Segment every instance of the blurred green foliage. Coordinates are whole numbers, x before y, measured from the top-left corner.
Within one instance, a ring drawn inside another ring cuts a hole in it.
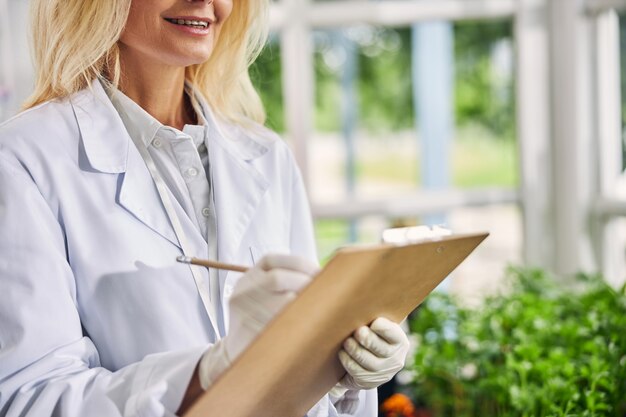
[[[606,284],[601,277],[579,275],[573,285],[560,285],[542,271],[511,269],[509,275],[512,291],[507,295],[489,298],[479,310],[462,307],[449,294],[433,293],[410,322],[412,332],[418,337],[414,368],[415,376],[413,387],[418,402],[438,417],[485,416],[626,416],[626,295],[624,289],[617,291]]]
[[[284,114],[282,94],[282,73],[280,49],[276,39],[273,36],[270,41],[250,69],[250,76],[265,105],[267,114],[267,125],[274,130],[280,132],[284,132]]]
[[[365,26],[333,31],[319,31],[314,34],[315,51],[314,60],[316,83],[316,112],[314,116],[315,128],[321,131],[339,131],[341,127],[341,78],[346,51],[342,42],[347,38],[357,46],[359,75],[357,79],[359,126],[370,131],[394,131],[413,128],[415,124],[411,71],[411,28],[392,29]],[[498,46],[512,45],[512,21],[478,21],[454,23],[455,43],[455,117],[458,124],[479,124],[489,129],[499,138],[513,138],[515,126],[514,95],[514,81],[512,70],[498,71],[496,56]],[[280,50],[277,37],[273,37],[269,45],[251,69],[252,78],[259,90],[268,112],[268,125],[279,131],[284,130]]]
[[[515,109],[514,78],[512,72],[512,64],[509,70],[503,69],[498,70],[496,58],[498,48],[505,48],[512,45],[512,23],[508,21],[492,21],[488,23],[482,22],[464,22],[455,25],[455,53],[456,63],[455,114],[459,124],[475,123],[488,128],[496,135],[502,138],[509,139],[513,138],[515,133]]]

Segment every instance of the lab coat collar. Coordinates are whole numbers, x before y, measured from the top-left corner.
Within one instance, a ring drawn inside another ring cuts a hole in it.
[[[264,133],[261,128],[250,127],[244,128],[219,119],[199,90],[192,85],[187,84],[187,87],[201,108],[201,112],[204,116],[208,130],[208,137],[219,137],[223,139],[218,142],[224,149],[235,157],[245,161],[250,161],[264,155],[269,149],[269,145],[263,142]]]
[[[117,203],[145,225],[178,247],[180,246],[150,173],[139,153],[136,149],[120,115],[115,108],[99,80],[95,80],[89,89],[83,90],[73,96],[71,100],[80,130],[84,151],[91,168],[102,173],[123,174],[119,183],[115,198]],[[158,205],[146,204],[146,201],[159,201]],[[183,210],[175,207],[178,214]]]
[[[86,157],[93,169],[105,173],[122,173],[126,171],[129,148],[131,142],[125,127],[99,81],[95,80],[88,89],[81,90],[69,99],[74,111],[81,135],[82,143]]]
[[[132,142],[124,125],[119,115],[108,96],[100,81],[97,79],[92,82],[91,86],[76,93],[70,99],[80,130],[85,153],[90,164],[93,169],[105,173],[121,173],[126,171],[129,147]],[[268,142],[261,138],[267,136],[261,127],[253,127],[245,128],[219,120],[198,90],[192,86],[188,85],[201,107],[208,126],[210,137],[222,137],[227,140],[219,141],[222,148],[236,158],[245,161],[250,161],[264,155],[269,149]]]
[[[161,201],[153,181],[130,137],[119,115],[115,109],[100,82],[96,79],[91,87],[72,96],[71,101],[80,130],[85,153],[92,169],[105,173],[125,173],[118,193],[118,203],[146,225],[174,244],[180,247],[163,206],[145,205],[146,201]],[[250,226],[257,208],[269,186],[269,181],[249,162],[267,153],[271,139],[262,139],[268,135],[259,128],[259,135],[253,137],[253,132],[234,125],[218,123],[216,117],[199,94],[208,125],[207,144],[214,187],[216,210],[219,224],[218,231],[218,245],[219,259],[234,260],[245,233]],[[180,216],[184,216],[183,208],[175,207]],[[220,277],[223,285],[226,273],[221,272]]]

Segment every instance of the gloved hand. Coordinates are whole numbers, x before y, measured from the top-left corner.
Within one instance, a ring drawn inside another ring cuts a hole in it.
[[[302,258],[286,255],[270,255],[263,258],[252,268],[243,275],[235,287],[230,302],[230,321],[227,335],[220,341],[210,347],[201,358],[199,366],[199,374],[201,386],[206,390],[233,362],[248,346],[273,318],[288,304],[295,299],[296,295],[311,282],[312,278],[319,270],[318,266]]]
[[[406,335],[399,325],[385,318],[378,318],[369,326],[363,326],[357,329],[343,344],[343,348],[339,353],[339,358],[347,373],[344,377],[331,392],[331,396],[338,397],[348,390],[370,389],[375,388],[389,381],[399,371],[403,368],[409,348],[409,342]]]

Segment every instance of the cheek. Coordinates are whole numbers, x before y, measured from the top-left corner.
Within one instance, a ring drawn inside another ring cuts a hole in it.
[[[130,15],[120,38],[121,43],[136,50],[151,54],[160,49],[167,44],[167,39],[164,35],[162,25],[158,18],[148,14],[136,13]]]
[[[142,8],[138,6],[138,2],[134,1],[131,7],[125,27],[120,38],[122,42],[128,45],[148,43],[152,33],[149,28],[148,16],[143,12]]]

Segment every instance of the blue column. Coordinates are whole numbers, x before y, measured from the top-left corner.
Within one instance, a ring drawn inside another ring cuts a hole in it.
[[[425,189],[437,190],[450,187],[450,155],[454,121],[453,94],[454,67],[453,28],[449,22],[429,22],[414,25],[412,30],[413,80],[416,116],[421,148],[421,164],[422,184]],[[440,213],[426,216],[421,220],[425,225],[446,224],[446,214]],[[447,291],[449,287],[449,280],[445,279],[438,288],[443,291]]]
[[[354,139],[358,116],[358,99],[356,85],[358,74],[358,51],[355,42],[344,34],[340,32],[337,37],[338,41],[345,53],[345,61],[342,70],[341,78],[342,96],[341,108],[342,126],[342,134],[344,139],[346,150],[346,172],[345,170],[347,194],[352,197],[355,192],[356,182],[355,175],[356,171],[355,160],[355,148]],[[357,238],[357,224],[356,220],[351,220],[349,224],[349,242],[356,242]]]
[[[453,33],[452,24],[447,22],[428,22],[414,25],[412,31],[412,47],[414,100],[420,141],[422,186],[427,189],[444,189],[450,187],[450,144],[452,139],[454,122],[453,95],[454,66]],[[445,214],[427,216],[422,220],[427,224],[446,224]]]

